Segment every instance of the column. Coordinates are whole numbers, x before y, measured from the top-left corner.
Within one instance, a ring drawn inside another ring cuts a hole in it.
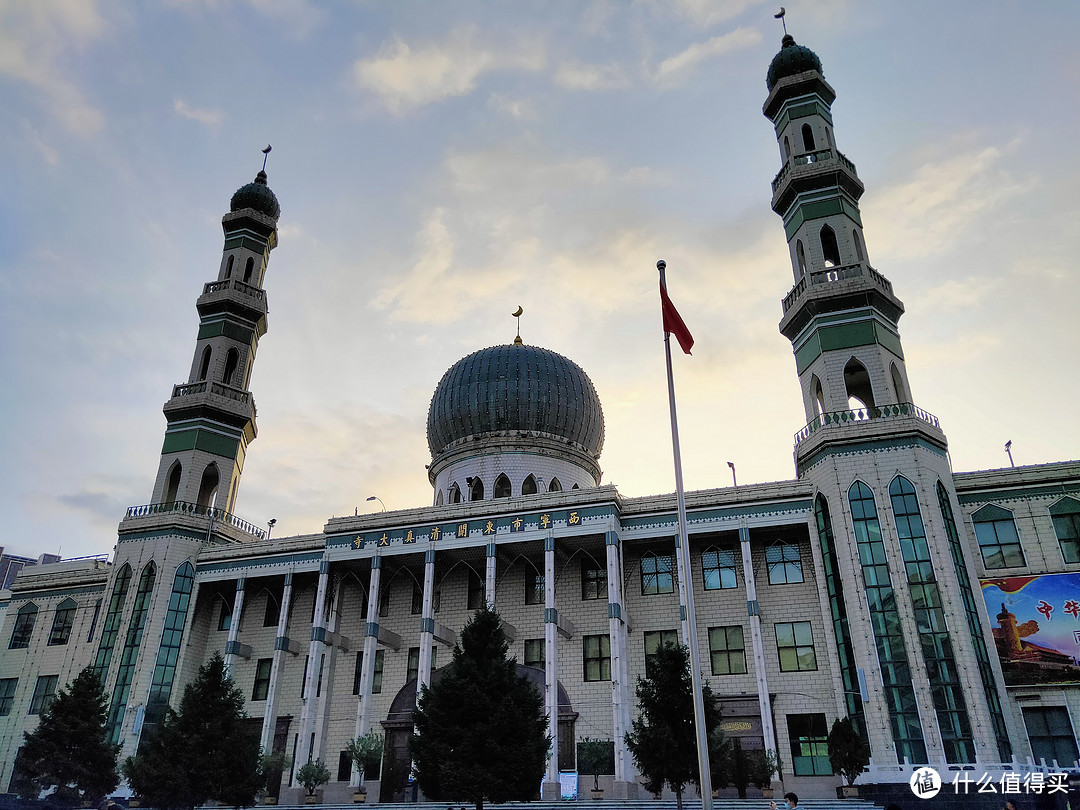
[[[496,543],[492,539],[486,546],[485,597],[490,608],[495,608],[496,568]]]
[[[330,614],[327,622],[320,655],[320,668],[316,676],[316,707],[313,727],[315,738],[313,759],[322,760],[330,767],[334,766],[334,762],[328,762],[324,752],[329,711],[332,699],[338,649],[337,639],[332,635],[337,633],[339,625],[341,609],[341,602],[344,592],[340,578],[336,576],[332,590],[332,595],[329,600]]]
[[[381,563],[381,556],[377,554],[372,558],[368,590],[367,615],[356,722],[353,735],[358,738],[367,734],[369,730],[372,710],[372,692],[374,668],[379,628],[377,620],[378,615]],[[354,787],[364,783],[364,776],[354,762],[350,781]]]
[[[233,667],[239,647],[238,638],[239,629],[241,621],[245,590],[245,578],[240,576],[237,580],[229,631],[225,648],[224,666],[226,675],[231,676]]]
[[[270,680],[265,707],[265,713],[260,742],[263,753],[271,753],[276,725],[276,703],[279,679],[284,666],[289,640],[287,636],[289,614],[293,585],[293,574],[290,570],[285,576],[275,641]]]
[[[551,800],[559,798],[559,766],[558,762],[559,742],[558,671],[558,616],[555,599],[555,538],[550,532],[545,539],[544,576],[545,598],[545,709],[549,719],[549,732],[551,739],[551,755],[548,760],[543,799]]]
[[[749,528],[742,524],[739,529],[739,535],[747,597],[747,606],[750,628],[755,672],[765,749],[775,751],[776,739],[773,723],[771,702],[766,673],[766,663],[756,591],[756,584],[751,556]]]
[[[424,577],[420,643],[416,697],[418,704],[422,688],[430,684],[432,649],[434,628],[433,609],[433,600],[435,569],[435,551],[432,547],[425,552],[425,572]]]
[[[297,771],[309,760],[312,750],[310,741],[313,725],[315,706],[315,690],[325,630],[323,622],[330,561],[323,559],[320,564],[314,619],[312,623],[308,657],[308,664],[303,687],[302,700],[303,705],[298,733],[298,742],[293,769],[293,783],[298,784]]]
[[[611,650],[613,735],[615,758],[615,781],[622,784],[615,787],[613,798],[626,798],[627,782],[631,782],[633,770],[624,738],[628,730],[628,680],[627,651],[622,602],[621,586],[622,580],[619,558],[619,537],[612,525],[605,534],[606,569],[607,573],[609,632]]]

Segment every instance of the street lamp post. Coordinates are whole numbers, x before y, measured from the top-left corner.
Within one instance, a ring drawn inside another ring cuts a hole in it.
[[[375,496],[370,496],[365,500],[369,502],[372,501],[378,501],[381,507],[381,511],[386,511],[385,505],[379,497]]]

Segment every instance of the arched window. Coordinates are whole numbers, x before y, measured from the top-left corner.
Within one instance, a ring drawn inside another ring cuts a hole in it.
[[[834,145],[830,128],[826,125],[825,130],[827,144],[829,149],[834,149]]]
[[[170,470],[164,499],[163,503],[174,503],[176,499],[180,484],[182,472],[182,466],[179,460],[175,461]]]
[[[849,402],[849,409],[854,410],[876,408],[869,374],[865,366],[853,357],[849,360],[844,369],[844,379]]]
[[[827,224],[820,229],[820,237],[822,252],[826,267],[839,266],[842,264],[835,231]]]
[[[562,487],[561,483],[557,477],[553,477],[549,485],[548,490],[550,492],[562,492]]]
[[[576,483],[570,488],[573,490],[577,490],[580,488],[578,484]]]
[[[806,258],[804,246],[802,240],[797,240],[796,247],[796,253],[798,272],[800,279],[806,272]]]
[[[435,506],[439,506],[443,505],[443,493],[441,489],[437,493],[436,497]]]
[[[54,619],[47,644],[50,646],[67,645],[74,622],[77,605],[75,599],[67,598],[58,605],[54,614]]]
[[[244,283],[250,283],[252,276],[254,268],[254,259],[250,257],[246,261],[244,277],[243,279]]]
[[[807,123],[802,126],[801,132],[804,145],[804,150],[807,152],[811,152],[816,149],[815,140],[812,127]]]
[[[511,497],[512,491],[510,480],[505,474],[501,474],[495,479],[493,490],[493,498],[507,498]]]
[[[864,256],[861,243],[857,229],[852,229],[852,239],[857,259],[860,263],[864,260]]]
[[[537,494],[538,490],[537,482],[534,476],[530,473],[522,483],[521,492],[522,495],[532,495]]]
[[[239,360],[239,353],[236,348],[230,348],[227,354],[223,376],[223,382],[227,385],[233,385]]]
[[[791,154],[789,138],[786,136],[784,136],[783,143],[783,157],[785,162],[789,159]]]
[[[38,609],[34,603],[28,603],[20,608],[17,613],[12,635],[9,642],[9,649],[24,649],[28,648],[36,620]]]
[[[448,492],[448,502],[452,504],[461,503],[462,499],[460,488],[455,482],[451,486]]]
[[[1064,562],[1069,563],[1075,563],[1080,562],[1080,501],[1070,497],[1065,497],[1051,506],[1049,510]]]
[[[479,501],[483,499],[484,495],[484,485],[479,475],[471,480],[470,487],[470,501]]]
[[[994,569],[1025,566],[1026,562],[1012,512],[994,504],[987,504],[972,514],[973,525],[985,568]]]
[[[184,562],[177,570],[170,598],[153,678],[146,705],[145,722],[153,726],[163,719],[170,696],[180,651],[182,637],[194,581],[194,569],[190,562]],[[268,595],[268,602],[273,602],[272,597]]]
[[[814,401],[817,415],[820,416],[825,413],[825,406],[822,385],[816,375],[813,375],[811,381],[811,391]]]
[[[890,371],[897,404],[910,401],[910,397],[908,396],[899,370],[896,364],[892,362]]]
[[[219,484],[219,475],[216,463],[211,463],[204,471],[197,500],[197,506],[213,508],[215,501]]]
[[[212,356],[212,349],[210,346],[206,346],[203,351],[198,378],[198,381],[204,381],[207,377]]]
[[[227,261],[226,270],[224,278],[227,279],[231,278],[234,262],[235,257],[232,255],[230,255]]]

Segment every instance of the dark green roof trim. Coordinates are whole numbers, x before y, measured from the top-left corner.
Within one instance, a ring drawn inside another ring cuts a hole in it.
[[[899,358],[903,359],[902,349],[898,335],[882,326],[877,320],[871,317],[865,319],[832,326],[822,326],[814,329],[795,351],[795,355],[798,373],[802,374],[814,361],[826,351],[843,350],[866,345],[878,344]]]
[[[118,536],[118,540],[122,542],[127,541],[143,541],[166,537],[178,537],[189,540],[199,542],[205,541],[206,535],[206,531],[193,530],[181,528],[169,528],[148,532],[141,532],[123,533]]]
[[[778,138],[790,121],[815,115],[822,117],[829,125],[833,125],[830,107],[820,96],[815,96],[807,101],[805,97],[786,101],[782,106],[781,112],[774,123],[776,133]]]
[[[244,435],[243,429],[206,419],[193,419],[171,424],[167,427],[166,434],[183,432],[194,429],[204,429],[222,434],[226,437],[240,440]]]
[[[841,214],[847,217],[854,224],[862,227],[861,217],[858,205],[852,201],[836,186],[832,191],[834,195],[832,198],[808,202],[803,202],[797,197],[791,208],[785,216],[785,232],[788,240],[794,237],[803,224],[808,221]]]
[[[323,552],[321,551],[297,553],[256,558],[247,558],[226,562],[198,564],[196,570],[196,576],[217,572],[256,568],[277,567],[292,564],[317,563],[323,560]]]
[[[242,235],[233,234],[226,238],[224,244],[224,249],[229,250],[239,248],[244,248],[263,255],[264,260],[268,259],[269,249],[269,240],[265,237],[249,231]]]
[[[965,505],[1008,500],[1025,500],[1035,497],[1076,494],[1080,493],[1080,483],[1075,484],[1063,484],[1017,489],[991,489],[981,490],[977,493],[958,495],[959,504]]]
[[[198,340],[219,336],[224,336],[246,345],[251,345],[254,339],[255,330],[248,325],[225,319],[218,319],[213,321],[205,322],[200,325],[197,337]]]
[[[161,452],[162,455],[191,450],[201,450],[220,457],[236,460],[240,453],[241,439],[230,438],[205,429],[197,428],[166,433]]]
[[[46,600],[51,600],[83,594],[104,593],[107,582],[103,577],[101,585],[91,585],[73,588],[54,589],[46,586],[33,590],[21,590],[16,594],[12,594],[9,604],[14,605],[20,602],[29,601],[41,603]],[[77,606],[81,608],[86,606]]]
[[[985,505],[971,514],[974,522],[983,522],[1006,521],[1013,520],[1014,516],[1012,511],[1011,511],[991,503]]]
[[[896,449],[906,449],[921,448],[929,451],[942,458],[947,458],[947,451],[921,437],[905,437],[894,439],[887,439],[838,445],[825,445],[819,450],[799,464],[799,475],[803,475],[814,466],[830,457],[839,456],[860,455]]]
[[[687,512],[688,531],[692,533],[696,527],[701,532],[713,531],[714,527],[700,525],[719,521],[730,520],[745,517],[799,513],[811,513],[813,506],[812,500],[800,500],[780,503],[770,503]],[[638,518],[622,519],[621,524],[622,530],[659,529],[671,529],[677,520],[676,512],[667,512],[661,514]]]

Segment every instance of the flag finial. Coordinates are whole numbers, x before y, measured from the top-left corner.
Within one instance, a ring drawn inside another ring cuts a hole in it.
[[[657,270],[663,272],[666,268],[666,261],[662,259],[659,259],[656,264]]]
[[[517,334],[514,341],[514,345],[523,345],[523,342],[520,336],[520,317],[523,313],[523,308],[519,305],[515,312],[511,313],[513,317],[517,320]]]

